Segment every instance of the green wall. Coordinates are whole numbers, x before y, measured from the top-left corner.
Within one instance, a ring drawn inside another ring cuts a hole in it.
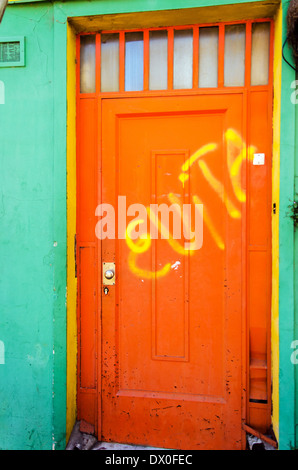
[[[0,294],[0,339],[5,343],[5,365],[0,366],[0,449],[42,449],[51,448],[52,434],[52,417],[53,343],[53,311],[56,300],[55,285],[54,208],[53,199],[55,191],[53,149],[54,136],[53,63],[53,10],[47,3],[8,8],[0,27],[0,36],[17,36],[22,35],[26,37],[26,67],[0,68],[0,79],[5,85],[5,104],[0,106],[0,178],[1,182],[0,213],[0,259],[1,271]],[[63,289],[64,272],[60,272],[59,290]],[[62,206],[59,212],[63,225],[66,211]],[[64,242],[62,237],[59,242]]]
[[[5,85],[5,104],[0,104],[0,222],[0,340],[5,344],[5,364],[0,364],[0,449],[61,449],[65,448],[66,408],[66,151],[66,30],[67,17],[109,13],[172,9],[229,4],[234,2],[220,0],[101,0],[53,2],[17,3],[8,7],[0,27],[0,36],[26,36],[26,67],[0,68],[0,79]],[[295,132],[295,109],[290,100],[293,71],[283,63],[282,87],[280,239],[280,448],[292,448],[295,444],[295,427],[298,415],[295,398],[295,367],[290,360],[292,339],[298,338],[298,327],[294,330],[294,293],[298,280],[294,277],[293,262],[295,249],[292,222],[284,215],[294,192]],[[236,3],[250,3],[246,0],[241,0]]]
[[[280,251],[279,256],[279,330],[280,344],[279,355],[280,359],[279,370],[279,436],[279,448],[288,450],[295,447],[295,427],[298,422],[298,415],[295,408],[296,398],[298,389],[295,390],[295,375],[297,366],[291,362],[291,355],[293,351],[290,346],[295,338],[295,300],[294,251],[294,229],[292,220],[288,216],[289,206],[294,197],[295,153],[295,120],[296,108],[291,101],[292,90],[291,85],[295,77],[295,71],[283,61],[282,72],[281,115],[281,142],[280,165],[280,205],[279,238]],[[288,2],[283,2],[283,42],[286,37],[286,18]],[[291,53],[286,46],[285,55],[290,59]]]

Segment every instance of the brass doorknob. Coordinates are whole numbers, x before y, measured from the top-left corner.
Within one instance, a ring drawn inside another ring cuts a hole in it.
[[[114,262],[103,262],[103,270],[102,268],[103,277],[102,282],[103,280],[103,285],[109,285],[111,286],[115,284],[115,273],[116,271]]]
[[[113,279],[113,278],[115,274],[113,270],[108,270],[106,271],[105,271],[104,275],[107,280],[109,280]]]

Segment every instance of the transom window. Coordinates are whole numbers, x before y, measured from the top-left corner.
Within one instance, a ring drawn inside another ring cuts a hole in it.
[[[272,47],[272,23],[270,19],[227,24],[158,28],[129,31],[104,31],[99,33],[83,34],[79,35],[80,85],[81,94],[153,91],[204,89],[230,87],[268,86],[269,82]]]

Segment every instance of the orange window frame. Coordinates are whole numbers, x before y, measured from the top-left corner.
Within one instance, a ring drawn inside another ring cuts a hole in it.
[[[181,26],[139,29],[121,30],[105,30],[98,33],[82,33],[77,36],[77,83],[80,84],[80,37],[86,35],[92,35],[96,37],[96,89],[95,93],[81,93],[78,86],[77,91],[77,98],[89,98],[101,95],[108,97],[116,95],[120,96],[125,92],[125,96],[137,94],[138,96],[142,94],[146,96],[155,95],[177,94],[194,92],[198,93],[215,92],[216,90],[225,91],[232,91],[247,90],[251,88],[255,90],[262,89],[272,89],[273,85],[273,53],[274,21],[269,18],[231,22]],[[237,86],[229,87],[224,85],[224,62],[225,40],[225,26],[236,25],[246,25],[245,68],[245,81],[244,86]],[[213,88],[202,88],[198,86],[199,72],[199,28],[215,26],[219,28],[218,59],[218,86]],[[173,89],[173,82],[174,37],[174,31],[189,29],[193,31],[193,85],[191,89]],[[256,23],[266,23],[270,23],[271,27],[270,32],[270,45],[269,76],[268,85],[251,86],[251,61],[252,39],[252,25]],[[149,90],[149,31],[168,31],[168,86],[167,90]],[[143,64],[143,90],[137,91],[125,91],[125,32],[143,32],[144,59]],[[115,92],[101,92],[101,34],[119,34],[119,91]]]

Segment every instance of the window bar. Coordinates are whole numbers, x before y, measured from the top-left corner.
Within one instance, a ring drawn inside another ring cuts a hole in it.
[[[173,65],[174,45],[174,28],[172,27],[168,29],[168,90],[173,90]]]
[[[245,64],[245,87],[249,87],[251,83],[251,57],[252,37],[252,21],[248,21],[246,25],[246,43]]]
[[[96,73],[96,92],[97,94],[100,93],[101,89],[101,34],[96,34],[96,57],[95,61],[96,67],[95,65]]]
[[[218,55],[218,88],[220,88],[224,87],[224,65],[225,45],[225,25],[220,23],[219,28],[219,34]]]
[[[198,26],[194,26],[193,31],[193,88],[198,88],[199,76],[199,28]]]
[[[77,82],[76,92],[79,97],[80,93],[80,54],[80,35],[77,35],[76,40],[76,56],[77,60],[76,75],[76,84]]]
[[[122,92],[125,90],[125,33],[124,31],[120,31],[119,36],[119,91]]]
[[[274,35],[274,21],[270,21],[270,43],[269,62],[269,80],[268,84],[271,90],[272,90],[273,86],[273,78],[274,74],[273,72],[274,62],[273,57],[274,59],[274,39],[273,41]]]
[[[144,52],[144,82],[143,87],[144,91],[150,90],[149,89],[149,30],[147,29],[148,30],[144,30],[143,36]]]

